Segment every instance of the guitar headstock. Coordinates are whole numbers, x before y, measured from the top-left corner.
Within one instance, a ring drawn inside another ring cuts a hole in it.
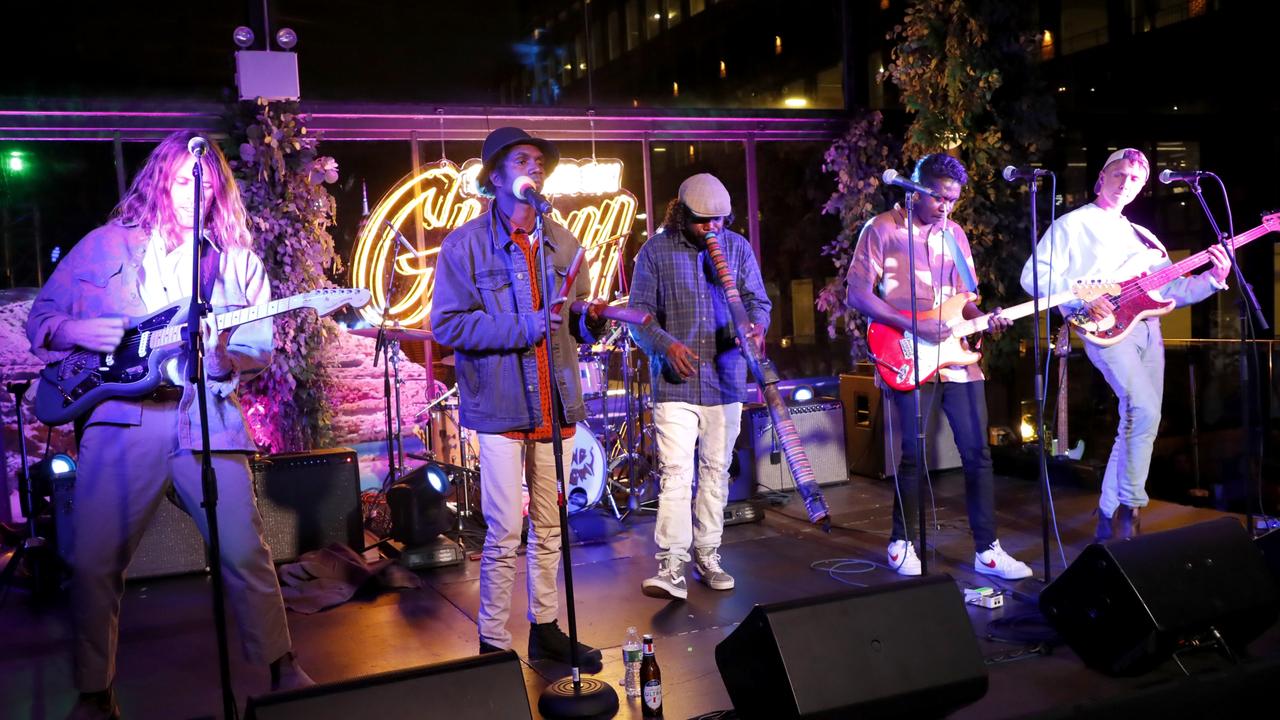
[[[1119,283],[1096,280],[1079,280],[1072,284],[1072,291],[1080,300],[1089,302],[1105,295],[1117,295],[1121,292]]]
[[[1280,211],[1273,211],[1262,216],[1261,224],[1266,227],[1269,232],[1280,232]]]
[[[302,304],[313,309],[321,316],[327,316],[336,312],[344,307],[349,306],[353,309],[361,308],[370,302],[371,294],[369,290],[364,288],[326,288],[305,293],[301,296]]]

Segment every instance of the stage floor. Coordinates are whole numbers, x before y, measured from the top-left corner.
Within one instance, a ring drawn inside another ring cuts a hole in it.
[[[716,593],[691,580],[687,602],[667,602],[642,596],[639,583],[654,571],[653,514],[639,514],[619,523],[602,515],[576,515],[573,557],[582,640],[605,651],[603,679],[616,683],[623,674],[619,646],[629,624],[654,635],[664,681],[666,718],[689,718],[731,707],[714,661],[714,648],[756,604],[841,591],[851,583],[874,586],[901,579],[883,566],[891,509],[891,484],[855,477],[850,483],[825,489],[836,527],[828,536],[806,522],[799,498],[768,510],[762,522],[726,527],[722,552],[724,565],[738,580],[734,591]],[[990,674],[990,689],[983,699],[953,714],[958,718],[996,718],[1020,716],[1130,693],[1180,676],[1172,662],[1138,678],[1113,678],[1088,670],[1065,645],[1043,654],[1030,644],[990,638],[992,620],[1034,614],[1034,600],[1043,586],[1040,502],[1035,482],[1005,477],[997,478],[997,508],[1002,546],[1034,567],[1037,576],[1012,584],[974,574],[972,545],[964,510],[962,478],[955,472],[934,476],[938,528],[930,534],[930,573],[948,572],[960,586],[999,585],[1011,591],[1005,607],[995,610],[967,608]],[[424,588],[363,597],[314,615],[289,614],[296,650],[309,673],[319,682],[333,681],[469,656],[477,651],[478,562],[470,559],[461,566],[423,572]],[[219,715],[220,699],[207,576],[188,576],[131,583],[123,606],[117,687],[126,719],[163,720]],[[35,607],[22,591],[13,591],[0,611],[0,718],[62,719],[73,700],[66,599]],[[1092,538],[1096,495],[1091,489],[1066,486],[1054,489],[1059,525],[1067,561],[1073,560]],[[528,661],[523,570],[517,581],[512,627],[535,717],[538,694],[547,682],[568,673],[566,665]],[[1221,516],[1214,511],[1155,501],[1142,518],[1146,533],[1175,528]],[[242,663],[232,626],[232,669],[238,701],[267,690],[267,672]],[[1253,656],[1280,657],[1280,627],[1273,627],[1250,647]],[[842,566],[863,573],[835,575],[811,565],[834,560],[863,561]],[[620,690],[622,718],[640,718],[639,701],[628,701]],[[1065,565],[1055,548],[1052,572],[1059,575]]]

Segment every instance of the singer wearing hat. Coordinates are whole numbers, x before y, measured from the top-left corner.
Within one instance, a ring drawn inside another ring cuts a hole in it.
[[[655,533],[658,573],[642,582],[643,594],[666,599],[685,599],[688,591],[683,568],[692,558],[697,578],[711,589],[721,591],[734,588],[734,578],[722,568],[719,554],[728,494],[728,470],[740,425],[742,403],[746,397],[746,361],[736,344],[736,334],[723,287],[719,283],[706,249],[706,236],[716,233],[753,326],[754,340],[761,345],[769,323],[771,307],[752,248],[744,237],[726,228],[733,220],[729,193],[717,177],[704,173],[686,178],[667,210],[661,231],[645,243],[637,255],[629,305],[654,315],[655,323],[631,327],[638,343],[648,353],[655,407],[653,412],[661,487]],[[691,511],[697,449],[697,499]]]
[[[531,624],[527,651],[531,658],[571,662],[570,640],[558,625],[559,602],[557,584],[562,541],[557,502],[557,484],[552,441],[552,413],[558,411],[562,437],[571,441],[577,423],[586,417],[577,364],[577,344],[592,342],[605,327],[596,302],[586,314],[568,310],[573,300],[586,300],[591,285],[586,272],[579,275],[561,314],[550,314],[551,347],[547,348],[542,283],[548,277],[553,298],[580,245],[566,228],[547,217],[540,217],[523,188],[540,191],[560,158],[556,146],[513,126],[493,130],[484,141],[477,185],[490,200],[487,212],[451,232],[443,241],[437,263],[430,319],[436,340],[455,349],[461,424],[477,432],[479,443],[482,512],[488,527],[482,551],[478,624],[480,653],[511,649],[514,638],[507,628],[522,528],[522,484],[529,486],[529,526],[527,556],[528,618]],[[579,644],[580,667],[592,674],[601,670],[601,651]],[[545,258],[546,269],[538,268],[538,257]]]
[[[1021,285],[1030,293],[1036,272],[1042,296],[1068,290],[1075,280],[1096,279],[1120,282],[1171,265],[1167,250],[1149,230],[1131,222],[1124,215],[1125,208],[1137,197],[1149,179],[1150,165],[1143,152],[1126,147],[1110,154],[1094,185],[1095,200],[1059,218],[1046,232],[1021,273]],[[1149,503],[1145,485],[1162,412],[1164,351],[1159,317],[1147,317],[1117,344],[1104,346],[1085,341],[1086,355],[1104,376],[1118,398],[1119,425],[1102,483],[1095,540],[1102,543],[1117,534],[1125,540],[1140,533],[1139,511]],[[1231,263],[1220,246],[1207,248],[1213,267],[1197,276],[1177,278],[1160,290],[1160,295],[1180,306],[1196,303],[1224,287]],[[1060,308],[1067,317],[1083,312],[1094,321],[1104,321],[1112,315],[1111,299],[1103,297],[1089,303],[1067,303]]]

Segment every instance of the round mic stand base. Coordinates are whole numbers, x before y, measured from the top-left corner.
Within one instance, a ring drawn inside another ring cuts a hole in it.
[[[616,692],[612,686],[594,677],[581,678],[576,688],[572,676],[567,676],[548,685],[540,695],[538,703],[539,713],[546,718],[587,718],[604,720],[615,717],[619,710],[619,700]]]

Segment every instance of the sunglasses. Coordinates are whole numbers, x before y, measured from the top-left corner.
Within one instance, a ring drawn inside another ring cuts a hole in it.
[[[688,218],[688,221],[692,224],[708,224],[716,220],[720,220],[723,216],[704,217],[695,215]]]

